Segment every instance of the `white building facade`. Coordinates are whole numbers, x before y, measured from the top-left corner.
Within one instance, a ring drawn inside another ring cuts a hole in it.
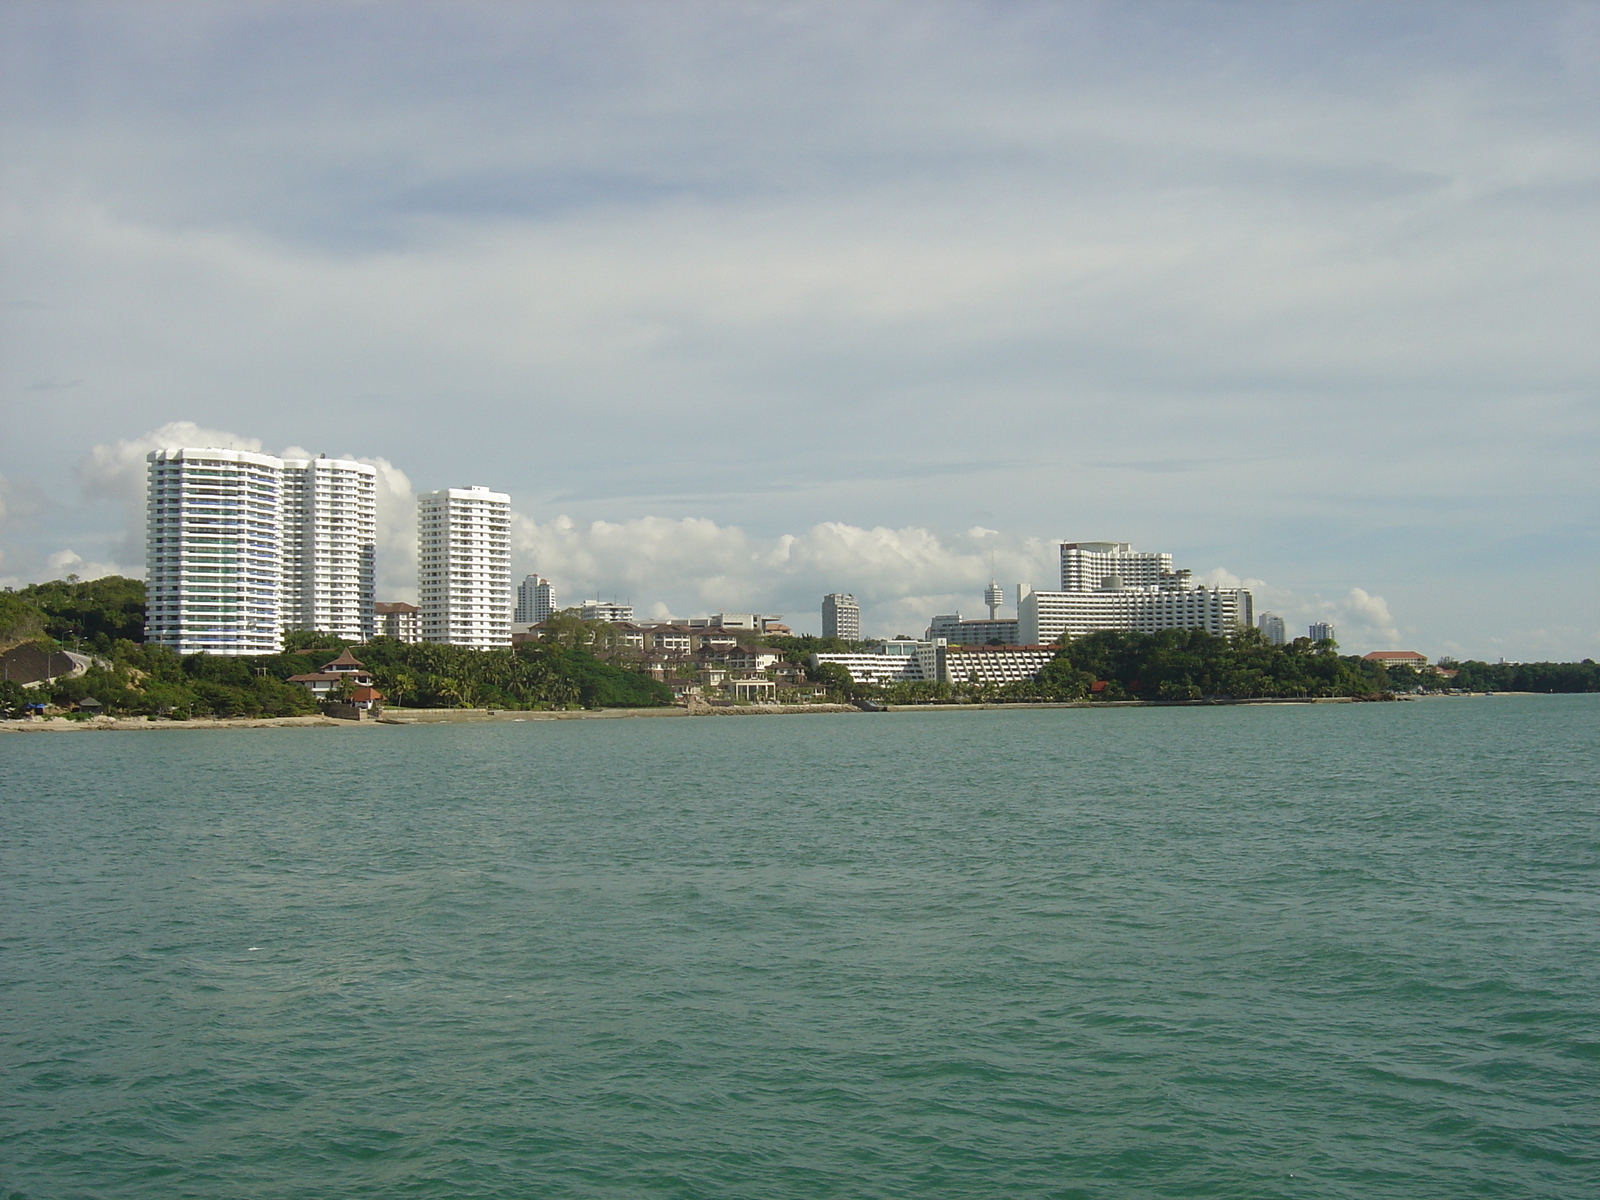
[[[611,601],[592,600],[584,602],[579,609],[579,616],[586,621],[597,621],[609,623],[632,623],[634,619],[634,609],[632,605]]]
[[[542,622],[555,612],[555,594],[550,581],[535,574],[529,574],[517,588],[517,600],[513,623],[519,625],[530,625]]]
[[[376,533],[376,468],[354,460],[321,458],[282,461],[282,508],[284,581],[282,623],[286,629],[326,632],[346,641],[363,642],[375,636],[374,589]]]
[[[510,567],[510,522],[509,495],[480,486],[453,488],[418,495],[418,585],[421,637],[424,642],[465,646],[478,649],[502,649],[511,646],[512,593]]]
[[[1268,612],[1263,612],[1259,618],[1258,625],[1264,638],[1269,645],[1280,646],[1286,645],[1287,633],[1286,624],[1281,616]]]
[[[1253,623],[1251,594],[1245,589],[1209,589],[1202,586],[1193,588],[1125,588],[1095,592],[1025,592],[1019,605],[1019,642],[1026,644],[1054,643],[1063,633],[1074,639],[1103,629],[1151,633],[1170,628],[1197,628],[1221,637]]]
[[[283,540],[281,518],[282,460],[251,452],[206,448],[159,450],[148,454],[146,640],[184,654],[203,653],[234,656],[276,653],[282,649]]]
[[[824,596],[822,603],[822,637],[838,637],[847,640],[860,640],[860,609],[852,594],[832,593]]]
[[[1063,543],[1060,548],[1061,590],[1065,592],[1083,592],[1099,590],[1114,576],[1125,586],[1156,586],[1173,577],[1171,554],[1162,552],[1135,552],[1128,543],[1103,542],[1083,542],[1079,543]]]

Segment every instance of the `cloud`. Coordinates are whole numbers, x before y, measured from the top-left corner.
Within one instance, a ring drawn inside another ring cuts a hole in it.
[[[978,611],[982,589],[991,577],[991,553],[1000,578],[1016,582],[1049,577],[1054,544],[984,531],[979,545],[971,535],[946,539],[925,528],[866,528],[839,522],[822,522],[801,533],[764,538],[707,519],[647,517],[623,522],[578,522],[565,515],[541,523],[519,514],[513,516],[513,550],[520,569],[552,579],[562,605],[598,597],[632,600],[640,610],[688,617],[714,611],[784,612],[793,628],[819,632],[821,596],[834,591],[853,593],[862,605],[864,622],[871,633],[921,632],[934,612]]]
[[[1336,638],[1346,652],[1358,653],[1373,649],[1416,648],[1401,645],[1402,635],[1385,599],[1354,587],[1343,596],[1333,599],[1274,586],[1261,579],[1243,578],[1223,568],[1215,568],[1195,575],[1196,580],[1213,587],[1233,588],[1242,587],[1251,591],[1256,615],[1271,611],[1284,618],[1289,636],[1304,636],[1309,625],[1315,622],[1329,622],[1335,626]]]
[[[227,432],[204,428],[190,421],[172,421],[137,437],[93,446],[78,464],[77,477],[82,492],[91,503],[106,502],[143,507],[147,480],[147,455],[153,451],[186,447],[211,447],[253,452],[261,452],[261,440]]]
[[[95,580],[109,575],[124,574],[123,568],[119,565],[86,561],[75,551],[68,549],[50,555],[47,560],[48,577],[62,579],[72,575],[82,580]]]

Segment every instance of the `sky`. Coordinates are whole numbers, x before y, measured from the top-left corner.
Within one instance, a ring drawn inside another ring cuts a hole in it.
[[[143,454],[158,445],[209,444],[354,456],[380,465],[379,600],[414,597],[414,492],[483,483],[513,495],[515,571],[552,578],[560,600],[630,599],[642,613],[782,612],[797,630],[818,631],[823,591],[857,594],[869,633],[918,635],[933,613],[980,615],[984,584],[1055,586],[1060,540],[1114,540],[1164,552],[1212,583],[1244,582],[1292,627],[1331,619],[1344,647],[1509,660],[1600,658],[1600,3],[726,3],[0,2],[0,584],[143,570]]]

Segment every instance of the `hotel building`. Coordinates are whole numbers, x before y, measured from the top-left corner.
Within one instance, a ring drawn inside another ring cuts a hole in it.
[[[1248,590],[1198,587],[1191,585],[1189,570],[1172,571],[1170,554],[1134,552],[1126,543],[1063,543],[1061,550],[1061,592],[1024,591],[1018,606],[1018,641],[1024,644],[1053,643],[1064,634],[1073,639],[1104,629],[1151,633],[1170,628],[1197,628],[1221,637],[1254,623],[1252,595]]]
[[[510,571],[509,495],[480,486],[444,489],[418,496],[418,586],[422,641],[487,649],[509,648],[511,641],[512,593]]]

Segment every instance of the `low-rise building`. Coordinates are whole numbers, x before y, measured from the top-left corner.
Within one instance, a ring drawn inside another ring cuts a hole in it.
[[[318,699],[328,700],[347,684],[358,690],[364,688],[371,689],[373,678],[361,662],[345,649],[338,657],[326,664],[317,672],[290,676],[287,682],[307,687]]]
[[[1364,661],[1377,663],[1387,667],[1406,666],[1420,671],[1431,670],[1431,665],[1426,656],[1414,651],[1391,651],[1373,651],[1363,656]]]
[[[932,641],[942,639],[951,644],[970,645],[985,645],[992,644],[1015,645],[1018,641],[1018,621],[1014,619],[963,619],[958,613],[934,616],[926,632],[926,639]]]
[[[583,602],[579,609],[579,616],[585,621],[600,621],[614,623],[625,622],[632,623],[634,619],[634,609],[632,604],[625,604],[613,601],[592,600]]]
[[[956,685],[1002,686],[1032,680],[1058,653],[1060,647],[1045,645],[972,646],[947,644],[939,648],[938,678],[940,682]]]

